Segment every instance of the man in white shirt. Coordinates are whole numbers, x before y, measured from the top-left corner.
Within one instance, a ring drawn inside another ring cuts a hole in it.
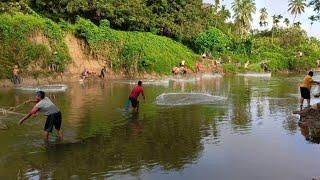
[[[36,93],[36,100],[29,102],[33,102],[38,103],[33,107],[32,111],[19,121],[19,124],[22,125],[24,121],[25,121],[33,115],[37,114],[39,112],[43,113],[47,118],[46,121],[44,128],[44,140],[48,142],[49,134],[52,133],[53,127],[55,128],[60,139],[64,138],[63,137],[63,133],[61,129],[62,116],[60,111],[52,102],[48,97],[45,97],[45,93],[43,91],[39,91],[37,92]]]

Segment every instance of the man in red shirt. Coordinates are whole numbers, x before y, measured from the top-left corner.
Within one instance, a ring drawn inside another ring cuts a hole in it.
[[[139,108],[139,103],[138,98],[141,92],[141,96],[142,95],[144,100],[145,100],[144,91],[142,87],[142,81],[140,81],[139,80],[138,85],[135,86],[131,92],[130,97],[129,95],[129,100],[131,101],[133,112],[137,112]]]

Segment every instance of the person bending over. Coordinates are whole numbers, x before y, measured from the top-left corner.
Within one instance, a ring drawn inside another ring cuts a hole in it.
[[[312,85],[316,84],[319,85],[320,85],[320,83],[316,81],[315,82],[312,78],[313,76],[313,72],[311,70],[306,77],[305,75],[305,77],[301,84],[300,85],[300,94],[301,92],[300,107],[302,110],[303,106],[304,99],[308,100],[307,101],[308,107],[310,107],[310,101],[311,97],[310,93]]]
[[[52,102],[48,97],[45,97],[45,92],[41,91],[37,91],[36,94],[35,100],[29,102],[35,102],[36,104],[33,108],[30,113],[29,113],[23,118],[18,122],[21,126],[26,120],[32,116],[37,114],[39,112],[43,113],[46,116],[46,120],[44,128],[44,140],[48,142],[49,134],[52,133],[53,127],[55,128],[57,132],[57,136],[61,139],[63,138],[63,133],[61,129],[62,116],[60,111]]]
[[[139,103],[138,98],[140,94],[142,95],[144,100],[145,100],[144,89],[143,91],[142,85],[142,81],[140,81],[139,80],[138,85],[135,86],[131,92],[130,96],[129,97],[130,102],[131,100],[132,108],[133,112],[138,112],[139,108]]]

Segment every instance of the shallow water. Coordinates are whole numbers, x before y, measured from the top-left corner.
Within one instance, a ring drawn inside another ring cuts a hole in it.
[[[0,121],[8,126],[8,130],[0,130],[0,179],[7,179],[89,179],[182,179],[285,179],[292,180],[311,179],[315,177],[320,177],[320,146],[313,141],[311,136],[317,136],[315,129],[320,129],[314,126],[311,132],[298,126],[299,117],[292,115],[292,111],[298,108],[298,99],[299,95],[298,84],[303,77],[276,77],[268,78],[242,77],[237,76],[220,78],[194,78],[189,81],[177,81],[171,80],[167,83],[149,83],[144,86],[147,98],[146,102],[141,102],[140,114],[132,114],[125,111],[128,95],[134,84],[119,81],[79,83],[69,84],[65,92],[51,93],[47,94],[59,107],[63,114],[63,127],[65,134],[64,142],[55,142],[57,138],[52,136],[49,146],[44,145],[40,135],[44,124],[44,117],[40,115],[30,120],[21,127],[16,124],[21,116],[13,114],[2,115],[0,111]],[[155,102],[157,97],[164,93],[189,93],[192,92],[209,94],[215,97],[220,97],[224,100],[206,104],[159,106]],[[0,89],[0,108],[15,106],[33,96],[32,92],[17,90]],[[26,113],[32,106],[26,106],[17,110],[20,113]],[[313,103],[319,101],[314,98]]]

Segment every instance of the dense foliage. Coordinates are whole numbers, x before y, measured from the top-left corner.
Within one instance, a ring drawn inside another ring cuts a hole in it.
[[[13,16],[6,14],[0,14],[0,78],[7,77],[11,74],[11,69],[14,64],[18,64],[25,70],[35,75],[48,71],[50,66],[50,71],[63,72],[67,63],[70,59],[67,48],[63,40],[63,33],[58,25],[49,19],[36,17],[31,15],[24,15],[19,13]],[[30,39],[35,33],[42,33],[49,41],[49,47],[42,44],[32,43]],[[34,64],[41,68],[39,69],[33,69]]]
[[[64,32],[69,32],[85,40],[92,53],[100,60],[108,59],[111,63],[114,70],[125,70],[129,75],[143,71],[152,71],[162,73],[167,73],[183,59],[192,67],[197,58],[193,52],[212,54],[214,58],[221,60],[226,72],[245,71],[284,71],[288,70],[297,71],[305,70],[315,67],[316,62],[320,57],[320,44],[318,40],[309,37],[295,18],[303,13],[306,6],[314,8],[314,14],[308,18],[311,25],[319,22],[319,0],[290,0],[288,4],[288,10],[294,18],[293,22],[289,22],[290,17],[284,17],[280,14],[269,15],[267,8],[260,8],[259,13],[259,24],[263,30],[252,30],[252,18],[256,8],[254,0],[236,0],[232,1],[233,18],[230,22],[231,12],[217,0],[213,5],[203,4],[202,0],[72,0],[7,0],[0,3],[0,49],[1,77],[7,76],[13,64],[19,63],[24,70],[31,69],[31,64],[36,64],[42,68],[32,73],[44,71],[50,67],[55,67],[54,71],[63,72],[70,59],[66,46],[63,41]],[[49,41],[49,46],[31,43],[30,38],[35,33],[41,32]],[[272,28],[267,30],[267,25],[272,23]],[[273,22],[268,22],[270,15]]]
[[[195,44],[199,51],[203,53],[204,52],[210,52],[208,51],[219,53],[223,53],[227,49],[230,44],[230,42],[228,38],[223,32],[216,28],[210,28],[210,29],[206,31],[201,33],[196,37]]]
[[[173,66],[177,66],[182,59],[186,61],[188,65],[193,65],[196,59],[196,55],[189,50],[184,46],[168,38],[155,35],[151,33],[117,31],[110,28],[108,21],[105,20],[101,21],[100,26],[97,26],[88,20],[79,18],[73,27],[72,27],[76,35],[86,40],[86,41],[94,51],[97,54],[101,54],[109,59],[112,63],[114,69],[124,69],[129,74],[133,74],[142,71],[154,71],[160,73],[169,73]]]
[[[67,1],[63,0],[30,0],[30,6],[40,13],[57,21],[61,19],[74,22],[78,16],[86,18],[97,24],[104,19],[108,19],[112,28],[127,31],[147,31],[181,40],[185,40],[190,42],[195,35],[205,29],[206,23],[206,17],[211,14],[202,10],[202,0],[181,0],[177,1],[171,0],[129,0],[96,0],[92,1],[84,0],[71,0]]]

